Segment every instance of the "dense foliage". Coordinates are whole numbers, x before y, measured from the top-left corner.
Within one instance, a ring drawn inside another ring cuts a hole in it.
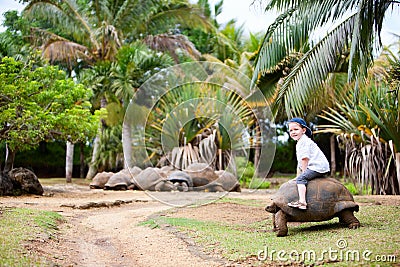
[[[92,115],[91,110],[91,105],[88,101],[91,91],[67,78],[64,72],[53,66],[41,66],[40,62],[32,60],[27,62],[17,61],[13,58],[3,57],[0,64],[0,139],[2,143],[6,143],[9,149],[13,151],[30,149],[35,147],[42,141],[67,140],[73,143],[84,141],[93,136],[96,130],[99,114]]]

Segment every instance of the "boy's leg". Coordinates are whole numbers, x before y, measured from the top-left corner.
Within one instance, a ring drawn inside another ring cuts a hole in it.
[[[306,199],[306,185],[304,184],[297,184],[298,191],[299,197],[299,202],[306,204],[307,204]]]
[[[298,190],[299,200],[298,202],[305,204],[306,204],[306,185],[308,184],[308,180],[310,180],[309,175],[308,168],[306,171],[301,173],[296,179],[297,188]]]
[[[296,181],[298,192],[299,200],[288,203],[288,206],[301,209],[305,209],[307,208],[306,199],[306,187],[307,181],[304,174],[306,173],[304,172],[302,173],[296,177]]]
[[[321,176],[321,174],[317,172],[307,169],[306,171],[297,176],[296,180],[298,191],[299,198],[298,202],[288,203],[289,206],[302,209],[306,209],[307,208],[306,195],[306,186],[310,180]]]

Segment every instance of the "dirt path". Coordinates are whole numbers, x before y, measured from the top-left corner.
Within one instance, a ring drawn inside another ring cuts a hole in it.
[[[217,205],[206,205],[195,208],[181,208],[177,209],[156,200],[142,191],[116,191],[90,190],[88,186],[68,185],[45,186],[45,196],[0,197],[0,205],[8,207],[21,207],[55,211],[63,215],[66,221],[60,225],[60,230],[56,237],[42,236],[32,238],[32,242],[26,245],[33,255],[47,258],[50,266],[128,266],[148,267],[159,266],[165,267],[174,266],[196,267],[223,266],[244,266],[239,263],[229,262],[218,254],[206,254],[203,248],[196,246],[193,240],[187,237],[168,226],[153,229],[139,224],[155,214],[162,212],[170,216],[175,216],[200,220],[213,221],[236,224],[248,224],[258,221],[269,220],[268,215],[262,208],[240,205],[232,203],[221,203]],[[355,199],[361,205],[400,205],[400,196],[360,196]],[[245,190],[241,193],[228,193],[227,198],[257,199],[266,205],[270,202],[270,197],[275,191],[262,190],[253,193]],[[178,195],[183,198],[189,198],[194,196],[189,194]],[[164,194],[158,196],[164,200],[168,195]]]
[[[30,245],[31,252],[39,256],[44,256],[49,260],[49,265],[62,266],[150,266],[191,266],[195,267],[210,266],[233,266],[219,255],[207,255],[189,239],[175,234],[172,230],[164,229],[151,229],[147,226],[137,225],[156,213],[166,211],[173,208],[154,199],[142,191],[116,191],[90,190],[86,187],[75,185],[58,185],[45,188],[45,196],[4,197],[0,199],[1,206],[18,207],[26,207],[59,212],[66,218],[66,222],[60,225],[60,234],[54,239],[42,238]],[[269,199],[265,193],[261,194],[231,193],[244,198],[258,198]],[[209,215],[209,211],[200,209],[199,211]]]

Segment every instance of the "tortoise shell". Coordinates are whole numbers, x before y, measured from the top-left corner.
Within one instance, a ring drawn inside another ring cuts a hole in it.
[[[128,170],[124,169],[120,171],[119,172],[112,175],[104,186],[104,189],[107,190],[125,190],[132,184],[130,175]]]
[[[319,178],[309,181],[307,187],[306,199],[307,201],[307,210],[301,210],[287,206],[289,202],[298,200],[298,194],[296,182],[295,180],[291,180],[283,184],[272,198],[273,203],[276,207],[277,210],[282,210],[286,215],[288,221],[305,222],[330,220],[334,217],[336,217],[338,212],[348,209],[355,211],[359,211],[359,206],[355,203],[352,195],[344,185],[335,179],[331,178]]]
[[[107,183],[111,176],[115,175],[114,174],[113,172],[100,172],[102,173],[97,173],[93,179],[89,186],[90,186],[91,189],[103,189],[106,183]]]

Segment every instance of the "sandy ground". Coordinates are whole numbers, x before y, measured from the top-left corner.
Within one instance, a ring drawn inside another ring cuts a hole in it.
[[[208,254],[191,239],[168,226],[152,229],[147,226],[140,226],[139,223],[147,220],[156,214],[167,213],[171,216],[176,216],[201,220],[220,221],[226,223],[243,224],[264,221],[270,225],[271,214],[265,212],[263,208],[240,205],[232,203],[214,203],[210,199],[216,199],[220,197],[247,199],[257,199],[262,203],[269,204],[274,190],[260,190],[254,191],[244,190],[240,193],[232,192],[226,195],[218,195],[211,193],[201,196],[189,193],[177,192],[172,194],[158,193],[148,193],[141,191],[120,191],[90,190],[88,186],[59,184],[61,185],[44,186],[45,192],[44,196],[0,197],[0,203],[1,207],[25,207],[59,212],[67,220],[60,224],[60,230],[57,235],[52,237],[44,235],[32,238],[30,243],[26,244],[27,249],[34,255],[46,258],[49,266],[130,266],[147,267],[160,266],[164,267],[175,266],[195,267],[210,266],[243,266],[245,263],[229,262],[217,253]],[[400,196],[370,196],[355,198],[360,205],[400,205]],[[210,204],[194,207],[176,207],[190,202],[189,199],[199,199],[203,202]]]

